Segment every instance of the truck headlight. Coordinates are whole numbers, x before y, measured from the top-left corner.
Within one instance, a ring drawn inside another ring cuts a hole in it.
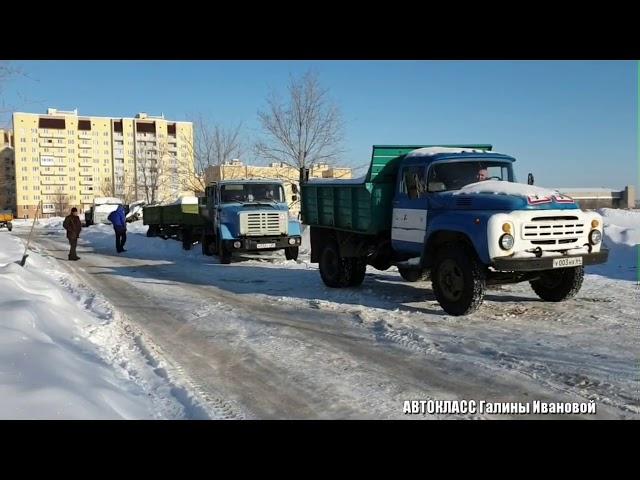
[[[294,238],[289,238],[288,242],[290,245],[294,245],[296,243],[296,239]]]
[[[598,230],[592,230],[589,235],[589,241],[591,245],[596,245],[601,242],[602,236],[601,232]]]
[[[233,246],[233,247],[237,249],[241,247],[241,242],[239,241],[234,241]]]
[[[505,234],[500,237],[499,242],[500,247],[504,250],[509,250],[513,248],[514,242],[514,237],[510,234]]]

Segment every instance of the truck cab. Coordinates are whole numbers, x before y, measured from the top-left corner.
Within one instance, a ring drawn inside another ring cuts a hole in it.
[[[202,248],[205,255],[218,254],[222,263],[229,263],[234,252],[254,252],[284,250],[287,260],[296,260],[301,242],[301,231],[300,222],[289,217],[289,211],[282,182],[271,180],[227,180],[212,183],[206,187],[204,196],[200,198],[200,215],[206,219],[202,235]]]
[[[363,281],[366,264],[384,270],[395,264],[404,280],[415,281],[430,277],[435,297],[446,312],[455,315],[469,314],[480,306],[487,285],[528,281],[537,295],[545,301],[562,301],[575,295],[581,287],[585,265],[607,262],[608,251],[602,247],[603,221],[599,213],[582,211],[572,199],[556,191],[516,182],[513,167],[516,158],[491,151],[493,146],[485,144],[470,146],[375,146],[369,171],[359,183],[309,182],[302,185],[303,221],[311,225],[311,258],[320,264],[320,273],[326,285],[333,287],[355,286]]]

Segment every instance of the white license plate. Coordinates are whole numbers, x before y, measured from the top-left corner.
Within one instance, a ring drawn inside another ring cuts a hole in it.
[[[561,268],[577,266],[581,266],[583,263],[583,257],[574,257],[572,258],[561,258],[553,259],[553,268]]]
[[[277,244],[273,243],[266,243],[264,244],[257,244],[256,247],[258,249],[275,248]]]

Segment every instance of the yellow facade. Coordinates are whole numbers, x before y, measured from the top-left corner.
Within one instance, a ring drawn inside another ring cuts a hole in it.
[[[10,209],[15,215],[16,206],[15,189],[15,167],[13,145],[13,136],[11,130],[0,129],[0,210]]]
[[[133,118],[79,116],[77,110],[69,112],[48,109],[47,114],[13,113],[13,126],[15,149],[16,214],[20,218],[32,217],[38,204],[42,199],[44,216],[62,215],[75,205],[82,214],[92,203],[95,196],[119,197],[128,202],[147,199],[149,195],[144,172],[153,171],[155,176],[153,184],[153,200],[167,200],[189,192],[183,192],[179,177],[189,164],[193,165],[193,157],[186,145],[193,143],[193,128],[191,122],[176,122],[140,114]]]
[[[284,182],[285,192],[291,213],[298,215],[300,208],[299,193],[295,201],[291,185],[299,183],[299,169],[283,164],[273,163],[268,166],[259,166],[245,165],[237,159],[222,165],[210,166],[205,170],[205,178],[207,183],[223,180],[244,179],[272,179]],[[309,178],[335,178],[348,179],[352,178],[351,168],[338,168],[323,164],[310,167]]]

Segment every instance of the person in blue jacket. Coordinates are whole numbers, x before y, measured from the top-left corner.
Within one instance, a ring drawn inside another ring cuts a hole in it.
[[[114,228],[115,233],[116,247],[117,252],[120,253],[125,252],[124,246],[126,242],[126,216],[124,207],[121,205],[119,205],[116,210],[110,213],[108,217]]]

